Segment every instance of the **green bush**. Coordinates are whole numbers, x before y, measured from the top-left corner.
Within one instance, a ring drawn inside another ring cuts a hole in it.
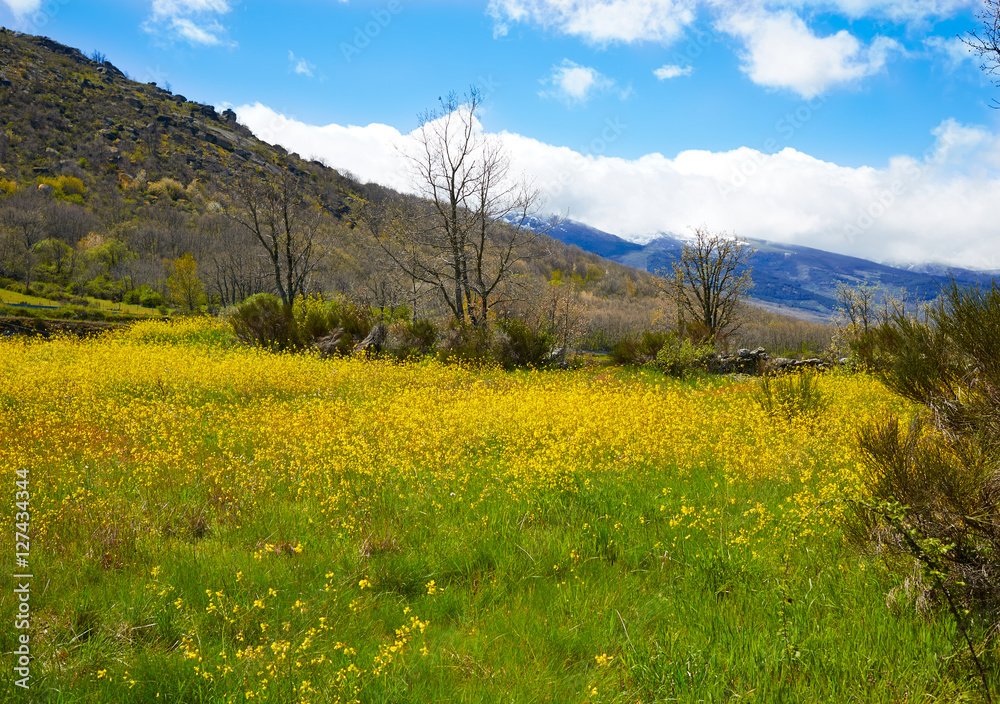
[[[316,296],[298,298],[293,308],[293,317],[295,328],[295,334],[302,346],[310,346],[323,339],[322,350],[324,354],[350,354],[354,347],[368,335],[378,315],[370,309],[358,305],[346,298],[340,297],[329,300]]]
[[[624,366],[637,366],[646,364],[655,361],[661,349],[674,337],[674,333],[666,333],[645,331],[640,338],[628,337],[620,340],[610,349],[609,356],[614,364]]]
[[[87,282],[83,287],[85,295],[95,298],[114,301],[121,301],[125,294],[125,282],[120,280],[114,280],[106,275],[102,274]]]
[[[438,345],[438,356],[441,361],[446,363],[467,364],[475,366],[488,365],[493,361],[490,349],[490,336],[487,329],[466,324],[462,324],[452,320],[444,332]]]
[[[284,305],[278,297],[267,293],[261,293],[250,297],[235,307],[228,316],[228,320],[237,338],[241,343],[278,351],[291,349],[298,346],[299,342],[291,307]]]
[[[57,284],[49,283],[37,282],[32,284],[31,289],[31,295],[52,300],[58,300],[66,297],[63,287]]]
[[[494,360],[507,370],[519,367],[538,367],[546,364],[554,346],[554,338],[545,331],[532,330],[523,320],[513,318],[497,323],[497,332],[491,344],[491,350]]]
[[[429,355],[434,349],[438,335],[437,327],[427,319],[419,319],[415,321],[397,320],[390,325],[386,346],[386,351],[399,361],[413,360]]]
[[[918,318],[895,309],[854,346],[855,353],[891,389],[926,408],[926,412],[904,430],[894,415],[862,429],[857,440],[865,458],[864,489],[868,497],[849,519],[848,533],[861,543],[892,548],[917,560],[923,567],[925,593],[959,595],[967,605],[986,609],[992,619],[1000,613],[1000,377],[1000,290],[994,282],[987,288],[962,288],[953,281],[944,292],[939,305]]]
[[[143,285],[126,293],[122,299],[126,304],[138,305],[151,308],[156,308],[165,303],[163,296],[158,292],[152,289],[147,285]]]
[[[675,377],[686,377],[695,371],[704,369],[705,359],[715,351],[710,343],[695,343],[688,339],[683,339],[672,333],[667,335],[655,358],[651,364],[665,374]]]
[[[2,288],[16,293],[25,294],[26,290],[24,284],[8,278],[0,277],[0,288]]]

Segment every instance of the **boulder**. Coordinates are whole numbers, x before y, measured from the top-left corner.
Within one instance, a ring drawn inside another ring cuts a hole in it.
[[[315,348],[319,351],[321,357],[330,357],[339,354],[339,346],[344,334],[343,328],[339,327],[329,334],[317,340],[314,344]]]

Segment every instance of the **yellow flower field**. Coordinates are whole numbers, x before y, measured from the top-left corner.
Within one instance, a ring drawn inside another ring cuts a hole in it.
[[[755,401],[756,379],[679,382],[643,372],[505,372],[462,369],[429,362],[409,364],[275,354],[232,346],[218,323],[194,320],[180,323],[146,322],[99,339],[0,340],[0,470],[12,496],[2,524],[12,554],[18,528],[13,489],[19,475],[30,483],[31,638],[34,691],[96,701],[653,701],[706,699],[898,701],[976,691],[942,661],[957,651],[946,616],[932,623],[884,608],[887,572],[843,544],[838,525],[844,499],[861,495],[854,429],[881,409],[907,409],[866,375],[831,373],[819,381],[827,405],[817,414],[767,415]],[[4,652],[16,650],[14,632],[4,635]]]

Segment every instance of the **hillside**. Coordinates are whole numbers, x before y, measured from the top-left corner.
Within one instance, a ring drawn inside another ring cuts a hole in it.
[[[241,177],[292,174],[302,207],[317,215],[316,238],[321,261],[308,280],[308,291],[349,294],[361,302],[382,307],[407,301],[403,286],[367,236],[354,227],[351,196],[382,202],[411,202],[416,200],[374,184],[363,184],[316,161],[309,161],[258,139],[228,110],[222,112],[155,85],[134,82],[110,62],[100,62],[49,39],[0,29],[0,203],[0,282],[46,298],[65,299],[82,295],[118,301],[169,303],[168,279],[176,262],[190,254],[196,265],[205,304],[222,307],[269,288],[269,270],[254,239],[230,217],[235,183]],[[656,294],[649,275],[542,236],[516,273],[526,292],[554,277],[572,277],[591,309],[602,310]],[[425,316],[440,312],[431,296],[416,302]]]

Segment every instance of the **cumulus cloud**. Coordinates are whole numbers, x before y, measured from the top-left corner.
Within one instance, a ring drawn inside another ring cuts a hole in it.
[[[220,23],[218,17],[229,13],[231,9],[228,0],[152,0],[150,17],[142,24],[143,30],[167,41],[184,41],[192,45],[209,46],[235,46],[234,42],[227,39],[227,28]]]
[[[678,77],[687,76],[691,76],[694,67],[690,66],[683,67],[676,65],[668,64],[654,70],[653,72],[657,79],[661,80],[666,80]]]
[[[643,41],[670,42],[681,36],[685,28],[695,20],[697,0],[491,0],[487,10],[495,21],[495,35],[504,36],[513,24],[524,23],[536,24],[545,28],[581,38],[593,44],[628,43]]]
[[[560,65],[553,67],[550,76],[541,81],[547,88],[538,94],[543,97],[554,98],[572,105],[585,103],[595,95],[617,90],[617,82],[593,68],[582,66],[565,58]],[[619,90],[621,98],[628,97],[629,89]]]
[[[877,36],[867,48],[855,37],[845,30],[823,37],[815,35],[800,17],[789,11],[771,13],[757,12],[737,13],[719,21],[717,28],[742,40],[745,47],[741,57],[743,71],[753,82],[766,87],[792,90],[805,98],[811,98],[833,86],[854,82],[882,70],[891,52],[903,50],[896,40]]]
[[[648,239],[660,232],[684,233],[688,226],[702,224],[750,237],[808,246],[893,263],[942,263],[973,268],[1000,269],[1000,241],[996,237],[994,204],[1000,201],[1000,134],[946,119],[929,136],[926,154],[896,156],[885,166],[844,167],[789,148],[769,153],[746,147],[724,152],[688,150],[671,157],[656,153],[633,159],[588,155],[505,131],[499,135],[511,154],[515,169],[530,175],[546,196],[546,210],[634,240]],[[363,180],[379,182],[402,191],[415,192],[399,152],[414,138],[385,125],[351,126],[312,126],[288,118],[261,104],[237,108],[240,120],[264,139],[354,173]]]

